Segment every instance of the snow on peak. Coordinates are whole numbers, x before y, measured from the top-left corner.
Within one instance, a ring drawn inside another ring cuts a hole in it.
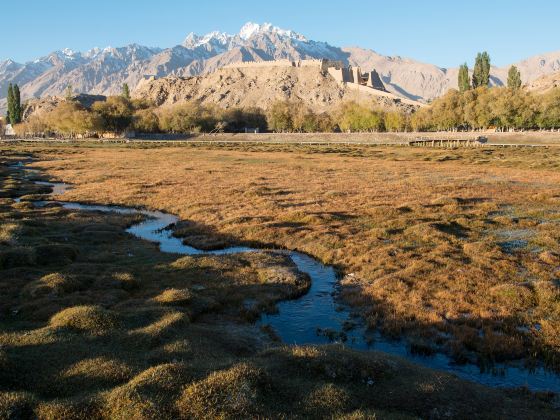
[[[307,39],[302,35],[290,30],[282,29],[269,23],[258,24],[252,22],[248,22],[242,27],[237,35],[231,35],[223,32],[215,31],[209,33],[203,36],[198,35],[192,32],[186,37],[182,45],[188,48],[195,48],[203,45],[212,44],[216,44],[224,46],[235,40],[236,38],[245,41],[258,34],[275,34],[279,36],[291,38],[302,41],[307,41]]]
[[[244,41],[248,39],[260,30],[260,25],[252,22],[247,22],[241,29],[239,33],[240,39],[241,37]]]
[[[245,40],[250,38],[256,34],[275,34],[286,37],[292,38],[303,41],[307,41],[307,39],[302,35],[291,30],[286,30],[273,25],[270,23],[256,24],[258,23],[248,22],[241,29],[239,33],[239,37]]]
[[[94,58],[98,56],[102,51],[99,47],[94,47],[85,53],[84,56],[87,58]]]
[[[76,52],[69,48],[65,48],[61,50],[62,54],[68,57],[72,57],[76,55]]]
[[[230,41],[232,37],[225,33],[217,31],[213,31],[203,36],[200,36],[192,32],[188,34],[182,45],[188,48],[195,48],[203,45],[210,44],[218,44],[224,47]]]

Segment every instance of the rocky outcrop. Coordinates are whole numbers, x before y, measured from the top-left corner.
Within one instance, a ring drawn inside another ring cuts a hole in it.
[[[356,85],[355,89],[349,84],[340,84],[328,74],[323,73],[316,67],[293,67],[272,65],[260,67],[235,67],[223,68],[207,75],[183,78],[177,77],[154,78],[143,80],[133,93],[134,97],[151,100],[159,106],[185,101],[198,101],[204,104],[212,104],[223,108],[256,106],[266,110],[277,100],[300,100],[315,110],[320,111],[337,105],[346,100],[374,102],[383,107],[395,107],[411,109],[421,105],[401,98],[390,93]]]
[[[548,75],[542,76],[527,85],[527,88],[531,91],[538,93],[545,93],[549,91],[554,88],[560,87],[560,72],[559,72]]]
[[[57,96],[51,96],[43,98],[29,100],[26,104],[23,114],[23,119],[27,119],[32,115],[40,115],[45,114],[51,111],[63,102],[67,101],[67,99]],[[102,95],[96,95],[80,94],[72,97],[71,101],[78,103],[85,108],[89,109],[96,101],[105,101],[106,97]]]

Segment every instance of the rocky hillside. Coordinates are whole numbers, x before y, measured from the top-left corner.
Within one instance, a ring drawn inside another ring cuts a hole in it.
[[[26,119],[32,115],[36,115],[39,116],[50,112],[68,99],[57,96],[48,96],[43,98],[33,99],[28,101],[24,109],[23,118]],[[80,94],[72,97],[71,101],[79,104],[87,109],[91,108],[94,103],[98,101],[105,101],[107,98],[101,95],[96,95]]]
[[[143,80],[133,93],[134,97],[152,100],[157,106],[168,105],[187,100],[199,101],[205,104],[214,104],[224,108],[257,106],[266,110],[277,100],[301,100],[317,111],[340,104],[343,100],[374,101],[384,108],[396,106],[400,108],[411,109],[421,104],[409,100],[400,98],[393,94],[372,89],[358,91],[340,85],[329,75],[322,74],[317,67],[295,67],[267,66],[258,67],[223,68],[207,75],[182,78],[173,76],[152,80]]]
[[[24,99],[62,94],[69,84],[76,92],[107,95],[118,93],[125,82],[133,89],[145,75],[185,77],[213,72],[224,65],[242,61],[263,61],[286,58],[292,60],[315,58],[329,58],[360,66],[365,72],[376,68],[389,91],[406,98],[426,101],[441,95],[456,85],[457,69],[447,69],[401,57],[387,57],[370,50],[358,48],[340,48],[323,42],[310,40],[295,31],[281,29],[268,24],[261,25],[248,23],[236,34],[232,35],[219,32],[214,32],[201,36],[192,33],[187,36],[184,42],[171,48],[153,48],[133,44],[120,48],[93,49],[84,53],[67,50],[57,51],[31,62],[21,64],[10,60],[0,61],[0,109],[5,107],[5,99],[8,83],[19,83]],[[525,82],[531,82],[537,78],[560,70],[560,51],[534,57],[517,64]],[[507,68],[492,68],[492,82],[497,85],[504,84],[507,77]]]
[[[539,78],[528,84],[528,89],[535,92],[540,93],[544,93],[552,89],[560,86],[560,72],[546,75]]]

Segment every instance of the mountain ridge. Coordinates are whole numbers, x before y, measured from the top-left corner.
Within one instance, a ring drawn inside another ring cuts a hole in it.
[[[59,50],[24,64],[9,60],[0,61],[0,108],[4,107],[8,84],[15,83],[19,85],[24,100],[35,97],[62,95],[70,84],[75,92],[106,95],[118,94],[123,83],[128,83],[133,90],[145,75],[186,77],[214,72],[224,65],[242,61],[267,61],[277,59],[298,60],[316,58],[339,60],[354,66],[360,66],[364,71],[377,70],[389,91],[404,98],[422,101],[429,101],[444,94],[448,89],[457,86],[457,68],[446,68],[400,56],[384,56],[372,50],[359,47],[336,47],[325,42],[311,40],[295,31],[283,29],[268,23],[258,24],[249,22],[243,26],[237,34],[214,31],[204,35],[189,33],[182,43],[169,48],[148,47],[137,44],[130,44],[123,47],[93,48],[85,52],[76,52],[69,49]],[[516,64],[521,72],[524,83],[529,83],[539,78],[560,71],[560,50],[549,53],[536,55]],[[508,67],[492,67],[491,75],[494,86],[506,84]]]

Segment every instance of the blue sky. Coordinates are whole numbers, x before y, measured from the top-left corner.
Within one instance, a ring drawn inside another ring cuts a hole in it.
[[[549,0],[520,1],[516,0],[468,0],[463,2],[430,0],[340,1],[278,1],[200,0],[196,1],[154,0],[28,0],[5,2],[0,9],[2,18],[0,25],[0,59],[11,58],[21,63],[66,47],[82,51],[93,47],[120,46],[135,42],[147,46],[169,47],[180,43],[189,32],[204,33],[214,30],[236,33],[246,21],[266,22],[302,33],[311,39],[325,41],[338,46],[358,45],[386,55],[400,55],[446,67],[456,66],[465,61],[471,63],[477,51],[488,50],[494,64],[503,66],[540,53],[560,50],[560,32],[558,28],[560,2]]]

